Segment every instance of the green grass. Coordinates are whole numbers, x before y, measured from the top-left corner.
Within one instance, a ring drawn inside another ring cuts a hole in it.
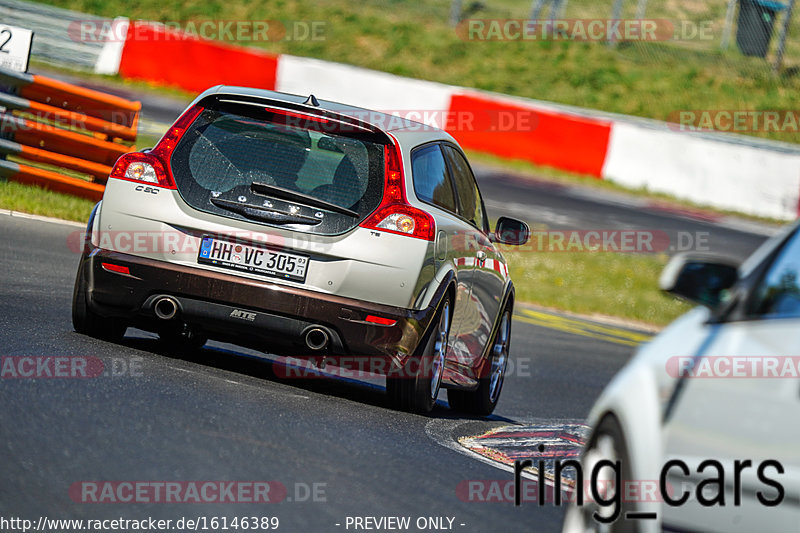
[[[50,191],[35,187],[12,182],[0,181],[0,208],[10,210],[80,222],[86,222],[94,205],[92,201]]]
[[[648,3],[648,18],[666,18],[678,21],[712,21],[714,40],[691,40],[683,42],[624,43],[613,49],[599,42],[541,41],[471,41],[462,39],[448,23],[450,2],[442,0],[380,0],[354,4],[348,0],[254,2],[246,0],[188,0],[179,4],[148,0],[133,4],[119,0],[50,0],[51,4],[84,12],[111,17],[118,15],[167,22],[213,20],[234,21],[239,20],[324,21],[323,39],[241,42],[271,51],[346,63],[401,75],[636,116],[666,120],[680,110],[795,110],[800,82],[800,17],[796,16],[790,30],[783,76],[774,76],[766,60],[741,56],[734,45],[724,53],[718,47],[726,4],[690,0]],[[468,16],[475,18],[525,18],[531,6],[530,0],[484,2]],[[569,3],[566,18],[610,17],[611,1],[576,0]],[[797,132],[759,132],[754,135],[790,142],[799,142]],[[632,18],[636,2],[627,2],[623,17]],[[464,1],[465,8],[476,5]]]
[[[658,289],[657,280],[668,258],[664,254],[653,255],[600,252],[543,252],[503,250],[508,261],[510,274],[514,282],[518,301],[534,303],[543,306],[583,314],[597,314],[617,317],[660,326],[668,323],[689,309],[689,305],[664,294]]]

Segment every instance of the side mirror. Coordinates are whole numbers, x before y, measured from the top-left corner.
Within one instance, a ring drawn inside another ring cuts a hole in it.
[[[504,244],[513,245],[522,245],[526,243],[530,236],[530,230],[527,224],[518,220],[506,217],[500,217],[497,222],[496,229],[494,235],[494,241]]]
[[[673,256],[662,272],[659,282],[660,288],[669,293],[693,302],[713,309],[722,302],[727,292],[738,280],[738,262],[727,258],[709,255],[693,254],[678,254]]]

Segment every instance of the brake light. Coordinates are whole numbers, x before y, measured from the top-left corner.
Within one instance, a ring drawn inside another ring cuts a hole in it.
[[[121,156],[115,164],[110,174],[110,178],[149,183],[164,188],[175,189],[176,187],[169,162],[173,151],[185,132],[203,110],[202,106],[194,106],[185,112],[164,135],[155,147],[150,152],[132,152]]]
[[[359,226],[404,235],[429,241],[433,241],[435,236],[435,222],[432,216],[428,213],[411,205],[407,202],[404,190],[404,179],[400,154],[396,145],[386,145],[385,150],[385,183],[382,201],[378,208],[365,220]]]

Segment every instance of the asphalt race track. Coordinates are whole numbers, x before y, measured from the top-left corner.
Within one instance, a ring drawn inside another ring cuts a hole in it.
[[[475,172],[490,216],[506,215],[526,220],[535,231],[567,230],[611,232],[616,231],[656,233],[664,236],[662,251],[671,254],[681,251],[693,251],[723,254],[740,260],[748,256],[774,229],[759,223],[748,222],[740,219],[714,215],[704,211],[672,205],[618,192],[563,184],[514,174],[500,169],[476,165]]]
[[[557,531],[562,511],[556,507],[461,501],[456,491],[464,480],[512,480],[511,474],[449,449],[429,436],[425,425],[447,423],[459,435],[476,434],[492,426],[535,418],[581,420],[606,382],[630,355],[630,346],[539,327],[522,320],[514,321],[513,353],[518,368],[508,377],[496,416],[489,420],[460,419],[448,410],[443,394],[431,418],[389,410],[381,387],[342,380],[296,380],[272,378],[271,363],[245,356],[250,352],[214,343],[192,354],[162,353],[153,335],[131,329],[121,344],[106,343],[73,332],[70,320],[71,293],[78,256],[67,245],[67,236],[79,228],[0,214],[0,277],[0,295],[4,308],[0,324],[2,356],[92,356],[103,360],[106,375],[82,379],[0,379],[0,480],[0,515],[35,518],[116,518],[259,515],[279,517],[282,531],[342,531],[347,516],[399,515],[455,517],[454,528],[463,531]],[[108,504],[76,503],[70,498],[69,486],[82,481],[168,481],[251,480],[279,481],[288,489],[287,498],[304,497],[308,487],[324,488],[324,501],[265,504]]]

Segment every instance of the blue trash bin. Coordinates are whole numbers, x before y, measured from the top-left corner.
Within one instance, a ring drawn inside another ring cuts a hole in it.
[[[740,0],[740,5],[736,38],[737,45],[742,53],[748,56],[765,57],[768,51],[774,27],[775,15],[787,7],[783,4],[775,1],[763,0]]]

